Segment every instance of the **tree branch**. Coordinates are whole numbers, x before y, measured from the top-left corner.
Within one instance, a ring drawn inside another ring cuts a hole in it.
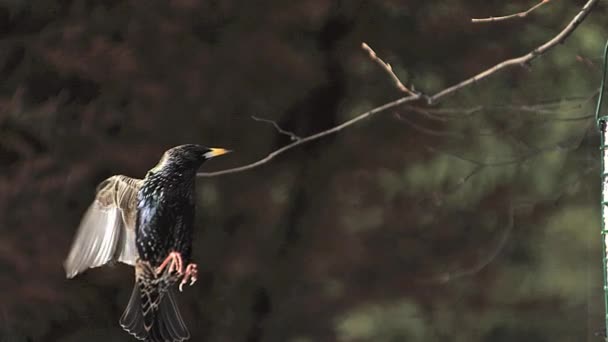
[[[275,128],[278,133],[288,136],[293,141],[297,141],[301,139],[299,136],[294,133],[290,131],[285,130],[279,126],[277,122],[274,121],[269,119],[261,118],[255,116],[251,116],[252,119],[256,121],[263,122],[271,124]]]
[[[503,69],[514,66],[524,66],[529,64],[529,63],[555,46],[563,42],[578,26],[586,17],[598,0],[589,0],[572,20],[568,24],[562,31],[550,40],[535,49],[529,53],[520,57],[507,60],[500,63],[474,76],[444,90],[432,96],[427,99],[430,104],[445,96],[453,93],[469,85],[477,82]]]
[[[410,105],[404,106],[404,108],[413,112],[423,115],[431,120],[445,122],[451,120],[460,119],[479,114],[486,111],[495,111],[524,112],[542,115],[557,115],[564,112],[566,109],[571,110],[582,109],[594,100],[599,93],[599,89],[587,96],[574,96],[541,102],[534,105],[478,105],[471,107],[433,108]],[[553,121],[560,119],[555,117],[550,119]],[[564,119],[571,119],[571,117]]]
[[[377,55],[373,49],[367,44],[364,41],[361,46],[363,50],[365,50],[369,55],[369,57],[387,72],[394,82],[396,87],[401,91],[407,94],[412,96],[416,95],[416,93],[404,86],[400,80],[396,75],[392,69],[391,65],[385,62],[380,58]]]
[[[474,275],[480,272],[494,261],[504,248],[511,232],[514,227],[514,220],[516,212],[517,211],[530,206],[526,203],[520,203],[509,208],[509,219],[502,235],[497,239],[497,243],[487,255],[471,265],[467,267],[460,268],[449,271],[441,272],[433,276],[421,280],[425,281],[428,282],[428,281],[444,283],[464,277]],[[557,187],[561,189],[566,189],[580,183],[584,176],[595,170],[595,167],[588,167],[579,174],[574,181],[566,182]],[[543,200],[539,203],[548,202],[556,204],[564,195],[564,191],[557,196]],[[540,202],[534,202],[537,204]]]
[[[541,0],[541,2],[533,6],[527,10],[509,15],[496,17],[482,18],[475,18],[471,19],[471,23],[485,23],[499,21],[509,20],[515,18],[525,18],[529,14],[542,6],[551,0]]]
[[[360,121],[398,105],[418,99],[420,95],[413,95],[393,101],[364,113],[339,125],[332,128],[303,138],[287,145],[274,151],[263,158],[257,161],[243,166],[220,171],[205,173],[198,173],[197,176],[202,177],[210,177],[240,172],[248,170],[264,164],[275,158],[277,156],[293,148],[306,143],[335,133]]]
[[[403,97],[375,108],[345,122],[327,130],[308,136],[280,148],[272,152],[265,157],[255,162],[238,167],[214,172],[201,172],[196,175],[200,177],[210,177],[246,171],[267,163],[279,155],[287,151],[311,141],[316,140],[340,131],[358,122],[368,118],[376,114],[409,102],[425,98],[429,104],[435,103],[439,100],[485,78],[511,66],[521,66],[525,65],[565,40],[580,24],[587,16],[595,4],[600,0],[588,0],[582,8],[561,32],[548,41],[527,54],[520,57],[507,60],[500,63],[478,74],[455,85],[445,89],[431,96],[419,94],[415,94]]]
[[[514,208],[510,206],[509,211],[509,220],[502,234],[499,238],[496,244],[489,253],[475,262],[474,264],[464,268],[443,272],[436,275],[431,278],[440,283],[444,283],[464,277],[476,274],[480,272],[495,260],[504,248],[514,226],[514,219],[515,215]]]

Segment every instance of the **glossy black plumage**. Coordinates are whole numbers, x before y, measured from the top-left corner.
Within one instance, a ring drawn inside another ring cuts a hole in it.
[[[198,151],[195,145],[184,145],[172,149],[167,152],[157,167],[148,172],[138,193],[136,244],[139,255],[141,259],[149,262],[152,266],[157,267],[161,264],[170,252],[175,251],[180,253],[185,264],[189,263],[191,256],[192,234],[192,227],[194,215],[194,184],[196,172],[204,160],[203,155],[206,150]],[[200,159],[196,159],[196,155],[200,155]]]
[[[130,301],[120,320],[121,326],[138,339],[153,342],[180,342],[189,338],[189,333],[181,317],[174,298],[174,284],[181,280],[179,289],[189,282],[191,286],[196,281],[197,265],[191,262],[194,213],[194,184],[197,170],[205,160],[227,153],[225,149],[214,149],[192,144],[178,146],[167,151],[156,166],[148,172],[142,181],[124,176],[113,176],[100,184],[96,198],[83,219],[67,259],[64,264],[67,276],[71,278],[89,268],[101,266],[114,260],[135,266],[135,284]]]

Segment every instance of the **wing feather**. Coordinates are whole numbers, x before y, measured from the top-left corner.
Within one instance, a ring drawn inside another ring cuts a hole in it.
[[[137,193],[141,185],[141,180],[120,175],[111,177],[102,182],[98,187],[96,198],[86,212],[81,221],[69,254],[64,263],[67,278],[71,278],[87,269],[101,266],[111,261],[116,260],[133,266],[137,258],[137,250],[135,244],[135,223],[137,200]]]

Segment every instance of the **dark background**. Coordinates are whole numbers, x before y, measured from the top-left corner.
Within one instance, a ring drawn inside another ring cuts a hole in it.
[[[198,180],[194,257],[201,271],[199,282],[179,296],[179,304],[194,341],[463,341],[600,341],[592,335],[603,327],[599,190],[599,140],[591,115],[600,76],[600,56],[606,33],[606,5],[601,3],[566,42],[533,62],[531,68],[515,68],[472,86],[432,108],[421,102],[392,109],[334,135],[297,148],[252,171]],[[359,48],[364,40],[395,69],[404,82],[428,93],[436,92],[507,58],[521,55],[551,38],[578,12],[583,1],[552,1],[527,18],[492,24],[470,24],[470,18],[512,13],[530,8],[535,1],[360,1],[252,1],[208,0],[137,1],[3,0],[0,9],[0,341],[132,341],[117,323],[132,290],[133,270],[124,265],[94,269],[68,282],[61,265],[81,216],[93,198],[96,184],[113,173],[142,178],[167,148],[187,142],[231,148],[237,152],[204,165],[204,172],[247,164],[290,142],[270,125],[250,119],[252,115],[271,119],[302,137],[323,130],[400,96],[385,73]]]

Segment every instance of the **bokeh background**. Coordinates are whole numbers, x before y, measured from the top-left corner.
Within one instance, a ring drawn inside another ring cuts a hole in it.
[[[525,68],[515,68],[470,87],[433,107],[419,102],[390,110],[334,135],[293,150],[260,167],[241,173],[198,180],[194,257],[202,273],[197,284],[179,296],[179,304],[194,341],[395,341],[512,342],[601,341],[593,335],[603,327],[599,191],[599,138],[591,117],[601,74],[601,49],[608,35],[606,2],[601,2],[567,41]],[[557,33],[578,12],[584,1],[552,1],[525,19],[489,24],[470,24],[470,18],[506,14],[528,9],[535,1],[462,0],[442,1],[356,0],[245,1],[212,0],[130,1],[2,0],[0,12],[0,341],[132,341],[117,323],[132,290],[133,271],[124,264],[92,270],[72,280],[65,280],[62,265],[81,215],[93,199],[96,184],[113,173],[142,177],[167,148],[187,142],[232,148],[237,152],[205,164],[203,171],[219,170],[251,162],[291,141],[268,124],[252,120],[251,115],[269,119],[300,136],[318,132],[400,96],[385,73],[359,48],[364,41],[393,66],[403,81],[427,93],[436,92],[505,59],[528,52]]]

